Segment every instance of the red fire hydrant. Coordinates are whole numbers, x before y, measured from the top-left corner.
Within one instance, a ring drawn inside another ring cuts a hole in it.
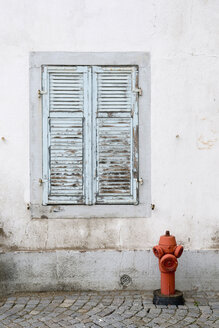
[[[175,272],[177,268],[178,264],[177,258],[181,257],[183,250],[183,246],[176,244],[176,240],[174,236],[170,235],[170,231],[166,231],[166,234],[160,237],[159,245],[153,247],[153,251],[155,256],[159,258],[159,268],[161,272],[161,290],[154,291],[154,295],[160,293],[161,298],[165,300],[165,295],[169,300],[174,298],[170,296],[176,296],[180,293],[181,294],[178,290],[176,294],[175,287]],[[166,304],[163,301],[162,304]],[[176,304],[175,302],[170,304]],[[182,294],[181,297],[183,300]],[[176,303],[179,304],[179,302]]]

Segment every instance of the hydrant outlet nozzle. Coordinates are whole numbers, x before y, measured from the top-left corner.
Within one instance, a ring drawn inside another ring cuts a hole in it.
[[[164,252],[162,248],[158,245],[154,247],[153,246],[153,251],[154,255],[160,259],[164,254]]]
[[[182,255],[183,251],[183,246],[179,245],[180,246],[177,246],[174,252],[174,255],[178,258]]]

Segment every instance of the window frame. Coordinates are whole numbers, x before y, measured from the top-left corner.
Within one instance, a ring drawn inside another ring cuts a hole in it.
[[[31,52],[30,55],[30,150],[30,201],[31,217],[35,219],[37,218],[54,219],[85,218],[124,218],[149,217],[151,214],[151,195],[150,140],[150,57],[148,53],[141,52],[111,53],[88,53],[66,52]],[[84,66],[100,66],[109,65],[113,66],[126,65],[137,65],[139,69],[139,86],[142,90],[142,96],[139,97],[139,178],[143,178],[143,185],[139,184],[139,205],[83,205],[42,205],[42,194],[43,189],[40,180],[42,177],[43,146],[42,139],[43,132],[42,121],[42,104],[37,91],[41,89],[41,74],[43,65]]]

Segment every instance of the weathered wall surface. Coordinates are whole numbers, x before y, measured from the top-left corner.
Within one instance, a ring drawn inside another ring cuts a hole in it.
[[[0,258],[0,295],[18,291],[41,291],[64,290],[109,290],[118,289],[149,290],[159,288],[160,274],[157,263],[158,261],[150,250],[142,251],[127,251],[103,250],[82,252],[70,250],[58,250],[47,252],[33,252],[23,251],[2,254]],[[179,265],[176,275],[176,284],[178,289],[183,290],[215,290],[219,284],[219,262],[214,259],[218,256],[218,250],[197,250],[195,251],[185,251],[182,257],[179,261]],[[129,275],[128,284],[125,286],[121,283],[123,275]]]
[[[0,71],[1,109],[0,138],[0,148],[1,158],[0,165],[1,179],[0,198],[1,244],[11,249],[39,250],[54,249],[112,249],[143,250],[149,248],[158,241],[159,236],[168,228],[187,249],[214,249],[219,247],[218,233],[219,175],[218,165],[219,157],[219,37],[219,0],[157,0],[153,1],[133,0],[90,1],[86,0],[10,0],[6,1],[0,0],[1,7],[0,32]],[[151,217],[140,219],[114,219],[32,220],[26,206],[29,200],[29,56],[29,51],[109,51],[143,51],[151,53],[151,168],[152,202],[156,205]]]

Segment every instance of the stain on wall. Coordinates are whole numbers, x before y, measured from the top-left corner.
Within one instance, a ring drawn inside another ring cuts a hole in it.
[[[211,248],[215,249],[219,249],[219,231],[216,231],[213,237],[211,238],[212,242],[212,247]]]

